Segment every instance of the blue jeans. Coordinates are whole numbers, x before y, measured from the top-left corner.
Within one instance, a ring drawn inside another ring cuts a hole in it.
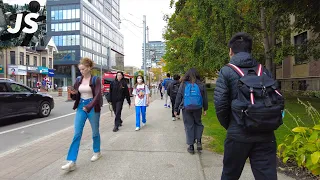
[[[140,127],[140,112],[142,115],[142,122],[145,123],[146,123],[146,106],[137,106],[135,107],[136,111],[136,127]]]
[[[95,153],[100,152],[100,137],[99,128],[100,112],[95,112],[93,107],[89,113],[83,111],[83,107],[89,104],[92,100],[93,99],[86,99],[88,100],[81,99],[79,104],[77,108],[76,115],[74,121],[74,137],[72,142],[67,156],[67,160],[75,162],[77,159],[78,154],[79,150],[80,142],[83,132],[83,130],[86,120],[89,119],[91,126],[92,130],[93,146],[93,150]]]

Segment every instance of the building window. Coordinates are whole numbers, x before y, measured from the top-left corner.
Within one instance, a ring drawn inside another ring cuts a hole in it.
[[[24,53],[22,52],[20,52],[20,65],[24,65]]]
[[[63,6],[55,6],[51,7],[51,19],[53,20],[57,20],[74,19],[79,19],[80,17],[80,5],[67,5]]]
[[[75,61],[75,50],[67,50],[65,51],[58,51],[58,52],[54,54],[54,58],[55,62],[60,61]]]
[[[307,60],[308,62],[307,50],[307,32],[304,32],[294,37],[294,44],[296,48],[297,52],[297,54],[295,56],[295,63],[297,64],[301,64],[306,62]]]
[[[26,65],[30,65],[30,56],[28,55],[26,55]]]
[[[80,30],[80,22],[72,22],[70,23],[63,23],[51,24],[51,31],[73,31]]]
[[[78,35],[64,35],[62,36],[53,36],[53,39],[56,45],[59,46],[73,46],[80,45],[80,36]]]
[[[52,58],[49,58],[49,68],[52,68]]]
[[[33,59],[33,64],[34,66],[38,66],[37,59],[37,57],[35,55]]]
[[[15,57],[15,51],[10,51],[10,64],[16,64]]]
[[[46,62],[46,57],[42,57],[42,65],[40,66],[47,67]]]

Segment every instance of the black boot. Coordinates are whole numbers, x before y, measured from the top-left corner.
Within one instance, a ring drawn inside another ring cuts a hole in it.
[[[119,126],[121,127],[123,122],[122,119]]]
[[[195,153],[194,149],[194,145],[189,145],[188,149],[187,150],[189,153],[194,154]]]
[[[113,132],[117,132],[119,130],[118,126],[114,126]]]
[[[200,151],[202,150],[202,145],[201,140],[198,140],[197,143],[197,150]]]

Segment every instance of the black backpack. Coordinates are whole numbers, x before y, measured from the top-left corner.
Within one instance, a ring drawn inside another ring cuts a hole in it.
[[[232,111],[232,115],[237,123],[237,124],[241,126],[246,130],[250,132],[268,132],[276,130],[279,126],[283,124],[282,118],[282,114],[284,109],[284,99],[280,92],[276,89],[276,81],[272,78],[267,75],[263,70],[263,66],[259,63],[258,68],[247,68],[243,70],[230,63],[227,65],[237,72],[241,77],[238,82],[238,90],[237,99],[234,99],[231,104]]]
[[[179,90],[180,83],[176,83],[172,82],[172,86],[171,95],[169,96],[176,97],[177,94]]]

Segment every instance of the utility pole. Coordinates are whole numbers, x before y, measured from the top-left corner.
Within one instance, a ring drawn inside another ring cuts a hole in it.
[[[143,52],[144,50],[143,56],[144,72],[144,79],[146,82],[146,15],[143,15],[143,44],[144,48]]]
[[[148,26],[146,27],[147,35],[148,49],[148,62],[149,60],[152,65],[150,54],[150,50],[149,35],[149,27]],[[148,69],[148,76],[149,74],[148,79],[149,83],[148,84],[150,88],[150,74],[149,70],[150,72],[150,67],[148,67],[149,71]]]

